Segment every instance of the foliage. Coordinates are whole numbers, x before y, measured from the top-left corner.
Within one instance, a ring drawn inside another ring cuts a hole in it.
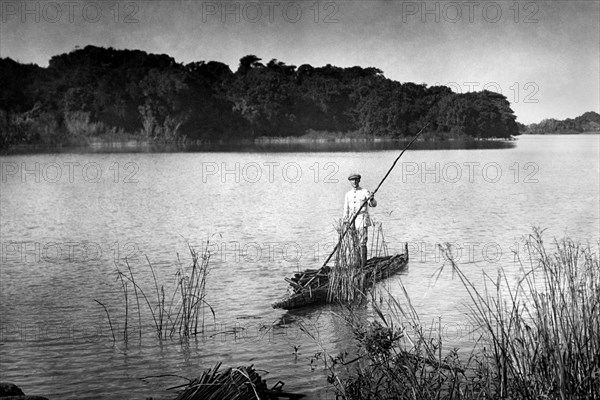
[[[429,121],[432,132],[440,134],[460,134],[478,138],[493,137],[508,138],[519,133],[515,117],[505,96],[489,92],[456,94],[444,86],[428,87],[424,84],[402,83],[385,78],[380,70],[374,68],[301,65],[297,68],[274,59],[265,64],[255,54],[241,57],[239,68],[234,74],[227,65],[213,61],[201,61],[182,65],[166,54],[151,54],[141,51],[86,46],[68,53],[52,57],[47,68],[21,64],[8,58],[0,59],[0,109],[3,113],[2,145],[49,141],[45,136],[55,136],[34,125],[24,128],[19,120],[37,106],[41,115],[54,121],[53,129],[64,133],[63,141],[97,137],[105,131],[117,130],[135,134],[142,140],[177,141],[188,139],[218,141],[249,139],[261,136],[299,136],[311,131],[358,133],[371,136],[396,137],[411,136]],[[89,131],[74,133],[69,120],[74,115],[86,115]]]
[[[587,112],[573,119],[558,120],[554,119],[546,119],[537,124],[530,124],[527,128],[526,133],[533,134],[575,134],[587,132],[600,132],[600,114],[593,112]]]

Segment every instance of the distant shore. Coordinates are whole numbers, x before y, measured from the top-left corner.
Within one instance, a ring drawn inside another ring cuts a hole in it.
[[[333,132],[310,132],[301,136],[263,136],[252,139],[222,140],[190,140],[185,138],[169,141],[139,138],[136,134],[119,133],[90,138],[86,137],[62,143],[48,143],[14,144],[3,150],[0,153],[5,154],[54,151],[63,152],[87,150],[91,152],[98,151],[110,152],[112,149],[116,152],[129,151],[160,151],[161,147],[165,151],[175,151],[179,149],[187,149],[193,151],[205,149],[209,151],[223,149],[255,148],[302,145],[309,146],[345,145],[376,144],[381,144],[382,148],[396,144],[408,143],[412,137],[403,137],[395,138],[391,137],[371,136],[353,132],[349,133]],[[438,133],[427,133],[416,141],[423,144],[465,143],[510,143],[515,141],[518,136],[509,138],[476,138],[464,135],[451,135],[443,136]],[[583,132],[569,131],[540,134],[536,133],[524,132],[520,136],[567,135],[600,134],[600,131],[589,131]]]
[[[301,136],[263,136],[252,139],[222,140],[190,140],[185,138],[168,141],[141,138],[135,135],[122,133],[92,137],[83,137],[63,143],[14,144],[0,152],[4,154],[44,153],[51,152],[65,153],[72,152],[180,152],[211,152],[234,151],[238,152],[257,151],[293,152],[314,151],[363,151],[390,150],[400,148],[410,141],[413,137],[401,137],[397,138],[365,135],[357,133],[325,132],[310,132]],[[495,138],[475,138],[464,135],[447,135],[443,136],[438,133],[426,133],[413,144],[413,149],[503,148],[514,146],[515,136],[509,139]]]
[[[75,151],[92,152],[154,152],[201,151],[217,152],[226,151],[358,151],[388,150],[399,148],[410,141],[412,137],[388,137],[364,135],[357,132],[322,132],[312,131],[302,136],[262,136],[251,139],[223,140],[190,140],[185,138],[169,141],[142,138],[138,135],[126,133],[116,133],[94,137],[82,137],[62,143],[13,144],[0,152],[4,154],[43,153],[51,152],[66,153]],[[413,149],[500,148],[512,147],[517,137],[506,138],[476,138],[465,135],[443,135],[433,132],[427,132],[413,144]],[[567,131],[541,134],[527,132],[520,134],[530,136],[600,134],[600,131]]]
[[[595,134],[600,134],[600,130],[596,131],[583,131],[583,132],[572,130],[564,130],[566,131],[562,131],[543,133],[527,132],[521,133],[524,135],[540,136],[547,135],[574,135]]]

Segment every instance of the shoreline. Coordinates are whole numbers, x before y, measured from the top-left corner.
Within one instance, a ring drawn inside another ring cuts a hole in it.
[[[283,150],[296,146],[300,152],[306,146],[306,150],[317,151],[319,147],[332,147],[332,150],[361,150],[354,145],[363,145],[372,146],[364,150],[376,150],[393,149],[397,145],[408,143],[413,138],[409,137],[394,138],[359,135],[350,135],[332,134],[320,135],[309,134],[301,136],[258,137],[253,139],[225,140],[189,140],[185,139],[169,141],[133,138],[129,135],[122,137],[112,135],[108,137],[101,137],[83,141],[53,144],[44,143],[30,144],[17,144],[1,150],[0,154],[7,155],[13,155],[30,153],[97,152],[113,152],[201,151],[271,151]],[[447,137],[430,136],[418,138],[415,143],[436,148],[445,144],[451,146],[488,144],[510,144],[516,141],[517,137],[505,138],[478,138],[458,136]]]
[[[598,131],[586,131],[582,132],[574,131],[569,131],[554,132],[548,133],[531,133],[527,132],[521,134],[524,135],[537,136],[554,135],[561,135],[567,136],[582,135],[591,134],[595,135],[600,134],[600,130]]]
[[[164,151],[173,151],[179,149],[192,149],[192,151],[212,151],[227,148],[255,147],[259,149],[263,146],[324,145],[381,144],[397,144],[409,142],[413,137],[390,137],[363,135],[353,132],[345,134],[340,132],[310,132],[301,136],[261,136],[253,139],[207,140],[200,139],[190,140],[186,138],[166,141],[141,138],[131,134],[116,134],[59,143],[47,143],[13,144],[4,149],[0,149],[0,154],[5,155],[28,153],[39,153],[81,151],[144,151],[154,151],[162,147]],[[554,132],[541,134],[525,132],[509,138],[490,138],[472,137],[464,135],[450,135],[446,136],[429,132],[424,136],[417,139],[415,143],[431,143],[435,144],[454,143],[513,143],[520,136],[541,136],[556,135],[561,136],[600,135],[600,131],[594,131],[578,132],[571,131],[558,133]]]

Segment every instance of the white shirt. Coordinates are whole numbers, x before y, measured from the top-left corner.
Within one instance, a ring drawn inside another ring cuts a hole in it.
[[[344,220],[349,221],[360,208],[364,201],[370,196],[371,192],[360,187],[354,188],[346,193],[344,207]],[[373,199],[361,210],[355,221],[355,226],[357,229],[371,226],[368,210],[369,207],[376,207],[377,203],[375,199]]]

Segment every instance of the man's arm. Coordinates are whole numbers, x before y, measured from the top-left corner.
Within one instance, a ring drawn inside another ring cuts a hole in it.
[[[377,202],[374,197],[374,194],[369,191],[367,191],[368,204],[371,207],[375,207],[377,206]]]

